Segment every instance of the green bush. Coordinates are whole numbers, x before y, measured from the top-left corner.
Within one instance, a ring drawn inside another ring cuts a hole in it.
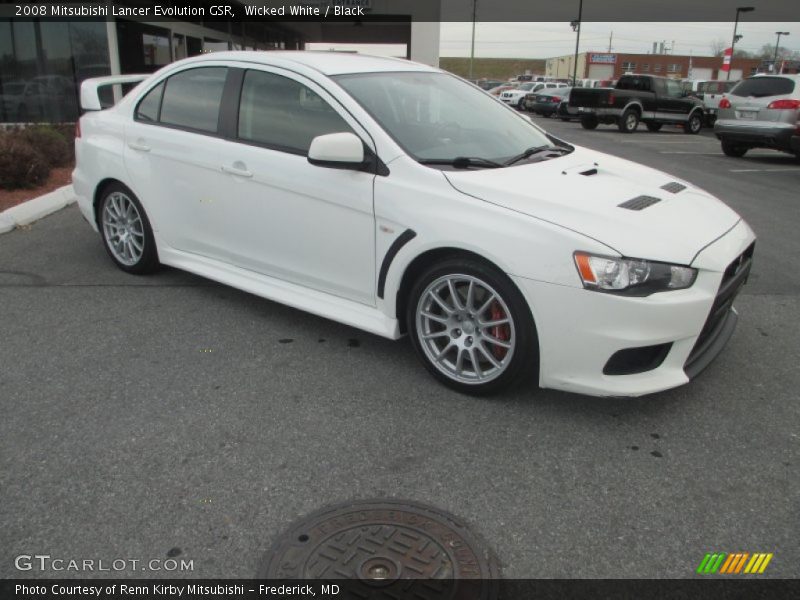
[[[74,151],[70,146],[65,136],[54,128],[50,126],[30,126],[17,133],[44,156],[51,167],[62,167],[68,165],[72,160]]]
[[[50,165],[47,159],[28,141],[18,133],[0,133],[0,188],[11,189],[34,187],[43,183],[48,179],[50,171]]]

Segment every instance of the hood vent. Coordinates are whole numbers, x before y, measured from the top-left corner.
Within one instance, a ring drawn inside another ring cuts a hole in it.
[[[580,172],[580,175],[587,176],[592,176],[597,174],[598,172],[597,168],[591,168],[591,169],[584,171]]]
[[[660,187],[664,190],[675,194],[684,190],[688,187],[678,182],[670,182]]]
[[[660,199],[655,197],[642,195],[634,198],[618,205],[618,207],[636,211],[640,211],[661,201]]]

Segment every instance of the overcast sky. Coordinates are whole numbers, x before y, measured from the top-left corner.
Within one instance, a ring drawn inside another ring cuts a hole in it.
[[[690,22],[646,23],[586,23],[582,27],[580,51],[608,51],[609,36],[613,30],[612,52],[646,53],[652,51],[652,43],[664,41],[670,46],[674,40],[674,54],[711,55],[711,42],[722,39],[729,46],[733,32],[733,23]],[[575,35],[568,23],[510,23],[478,22],[476,29],[476,44],[475,55],[481,57],[543,58],[573,53],[575,48]],[[791,35],[781,37],[781,46],[794,50],[800,50],[800,22],[781,23],[751,22],[739,22],[738,33],[744,37],[735,46],[748,51],[759,51],[764,44],[776,44],[776,31],[788,31]],[[441,27],[440,56],[469,56],[472,24],[467,22],[451,23],[442,22]]]

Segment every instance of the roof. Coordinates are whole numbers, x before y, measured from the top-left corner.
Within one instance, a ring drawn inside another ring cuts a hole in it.
[[[438,71],[432,67],[398,58],[384,57],[361,54],[323,51],[230,51],[205,54],[202,58],[208,60],[233,60],[249,62],[257,62],[262,64],[279,66],[292,63],[308,67],[327,75],[334,75],[370,72],[387,72],[410,71],[433,72]]]

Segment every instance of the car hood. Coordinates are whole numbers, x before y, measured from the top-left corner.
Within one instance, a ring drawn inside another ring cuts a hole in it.
[[[741,219],[736,213],[718,199],[682,180],[636,163],[576,146],[575,151],[562,157],[507,168],[443,172],[453,187],[461,192],[477,198],[569,229],[592,238],[612,248],[624,256],[690,265],[700,250],[730,230]],[[638,211],[618,206],[640,196],[648,196],[660,200]],[[672,181],[687,186],[676,194],[661,188]]]

